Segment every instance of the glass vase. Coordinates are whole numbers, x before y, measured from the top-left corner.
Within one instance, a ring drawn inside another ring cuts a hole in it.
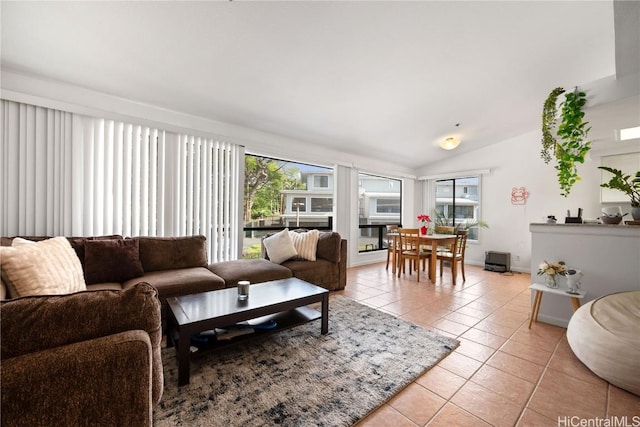
[[[426,226],[422,226],[420,229],[420,234],[424,236],[425,235],[427,235],[427,232],[428,230]]]
[[[558,288],[557,278],[556,275],[549,275],[547,274],[545,278],[545,286],[549,287],[550,288]]]

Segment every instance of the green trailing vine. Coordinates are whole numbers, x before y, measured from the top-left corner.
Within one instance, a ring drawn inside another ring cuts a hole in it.
[[[578,174],[577,163],[583,163],[586,156],[591,147],[591,143],[587,139],[588,132],[590,131],[589,122],[584,121],[585,114],[582,110],[586,103],[586,94],[577,90],[567,93],[561,88],[555,88],[545,102],[542,118],[542,143],[541,158],[548,164],[552,157],[552,152],[556,159],[556,170],[562,196],[567,197],[573,185],[581,179]],[[565,92],[565,100],[560,103],[560,123],[555,131],[558,139],[554,137],[553,132],[556,125],[557,110],[556,106],[557,98]]]
[[[554,89],[549,95],[544,104],[542,115],[542,143],[541,156],[547,165],[551,161],[552,155],[555,155],[557,142],[555,137],[552,132],[556,126],[557,118],[557,98],[566,91],[563,88],[559,87]]]

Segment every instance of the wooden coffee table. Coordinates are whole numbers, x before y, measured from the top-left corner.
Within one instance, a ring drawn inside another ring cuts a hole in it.
[[[258,318],[262,321],[273,320],[277,321],[277,327],[269,331],[270,333],[321,318],[321,334],[328,333],[328,301],[329,291],[325,289],[296,278],[290,278],[250,285],[249,299],[242,301],[237,298],[237,287],[183,296],[168,298],[169,316],[167,342],[169,346],[175,346],[177,350],[178,368],[178,382],[180,386],[190,383],[191,336],[205,331],[223,327]],[[254,334],[237,337],[230,341],[216,343],[211,348],[218,348],[250,337]],[[307,306],[316,302],[321,302],[321,312]]]

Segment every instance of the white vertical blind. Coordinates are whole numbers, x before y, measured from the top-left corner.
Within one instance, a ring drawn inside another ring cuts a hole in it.
[[[206,138],[183,134],[177,135],[155,128],[74,114],[2,100],[1,106],[2,128],[0,135],[0,180],[0,235],[84,235],[121,234],[125,236],[176,236],[201,234],[207,237],[209,258],[211,262],[238,258],[238,239],[241,235],[239,174],[242,172],[243,147]]]
[[[243,157],[242,147],[212,139],[183,135],[179,138],[180,144],[179,176],[176,181],[177,185],[173,192],[173,197],[178,201],[177,220],[181,234],[199,234],[216,237],[208,239],[208,254],[212,262],[238,258],[238,239],[241,229],[238,212],[240,202],[238,176],[241,172],[238,159]]]
[[[74,213],[71,196],[73,181],[71,135],[73,131],[72,114],[24,104],[4,101],[0,104],[0,115],[2,119],[0,137],[1,168],[0,177],[0,226],[3,236],[20,234],[41,235],[48,235],[72,233],[71,225],[74,220],[80,220]]]

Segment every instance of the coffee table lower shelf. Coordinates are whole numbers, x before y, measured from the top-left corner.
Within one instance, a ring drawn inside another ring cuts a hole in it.
[[[321,319],[322,315],[319,311],[307,306],[303,306],[287,311],[264,316],[254,319],[250,319],[250,324],[258,324],[265,323],[271,320],[276,322],[277,326],[271,329],[262,330],[255,328],[253,333],[237,336],[230,339],[218,340],[214,340],[210,343],[196,345],[198,351],[189,353],[191,358],[195,359],[206,354],[211,351],[239,344],[247,340],[262,336],[268,335],[303,324],[316,320]],[[173,345],[178,352],[179,347],[179,338],[177,333],[173,332],[167,341],[169,346]]]

